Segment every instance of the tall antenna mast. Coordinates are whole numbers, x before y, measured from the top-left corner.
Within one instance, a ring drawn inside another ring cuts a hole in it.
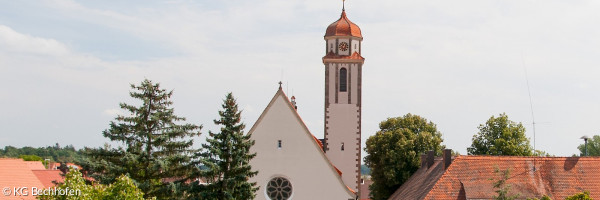
[[[531,92],[529,83],[528,78],[528,74],[527,69],[525,64],[523,52],[522,52],[521,56],[522,60],[522,64],[525,74],[526,81],[528,92],[529,99],[530,103],[530,107],[532,120],[533,133],[534,137],[533,136],[534,142],[533,141],[534,150],[534,155],[536,152],[536,133],[535,124],[536,126],[535,120],[533,106]],[[534,157],[534,171],[536,170],[535,155]]]

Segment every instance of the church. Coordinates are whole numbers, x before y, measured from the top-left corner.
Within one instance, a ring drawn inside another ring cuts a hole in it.
[[[288,98],[280,87],[249,132],[255,144],[250,150],[258,155],[250,162],[253,170],[259,170],[258,175],[249,179],[260,187],[256,195],[256,199],[268,200],[315,199],[342,200],[349,200],[358,199],[360,192],[361,176],[360,172],[361,160],[361,123],[362,67],[365,59],[361,56],[361,49],[362,37],[360,28],[349,20],[343,8],[340,18],[327,27],[324,37],[325,45],[323,61],[325,77],[324,84],[325,89],[324,110],[324,140],[319,140],[311,133],[297,112],[294,97]]]

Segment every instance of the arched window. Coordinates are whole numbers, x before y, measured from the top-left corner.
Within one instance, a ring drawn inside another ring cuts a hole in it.
[[[347,90],[347,72],[346,68],[342,68],[340,69],[339,78],[339,91],[342,92],[346,92]]]

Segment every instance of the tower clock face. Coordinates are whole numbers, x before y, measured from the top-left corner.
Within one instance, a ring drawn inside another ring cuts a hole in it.
[[[341,42],[338,46],[339,50],[342,51],[347,51],[349,47],[348,43],[344,42]]]

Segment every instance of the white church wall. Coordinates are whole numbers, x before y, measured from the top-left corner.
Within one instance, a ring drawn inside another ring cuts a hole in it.
[[[252,169],[259,171],[258,175],[252,178],[251,181],[256,181],[260,188],[255,199],[269,199],[266,194],[266,190],[268,181],[275,177],[284,177],[290,181],[292,185],[293,195],[291,199],[297,199],[301,200],[306,199],[336,199],[345,200],[354,198],[353,194],[349,192],[337,173],[330,165],[329,161],[322,152],[319,145],[315,141],[295,112],[290,106],[282,91],[278,91],[279,94],[261,116],[250,132],[252,139],[255,140],[255,144],[251,149],[252,152],[256,152],[257,156],[251,160]],[[281,140],[281,148],[278,147],[278,140]]]

